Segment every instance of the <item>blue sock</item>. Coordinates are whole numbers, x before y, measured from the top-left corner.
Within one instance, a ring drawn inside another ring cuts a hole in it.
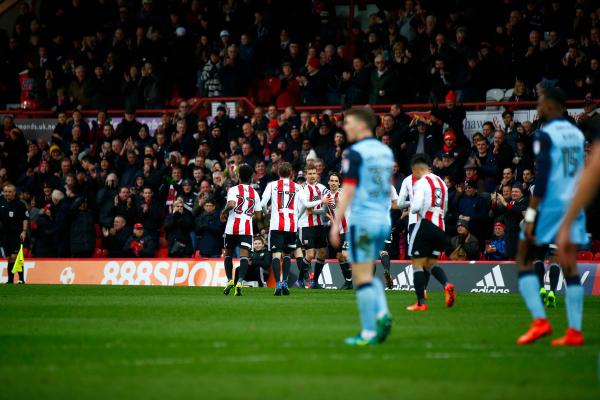
[[[377,312],[376,314],[377,320],[385,315],[389,314],[389,310],[386,297],[384,288],[381,282],[378,278],[373,278],[372,283],[375,289],[377,296]]]
[[[376,329],[377,299],[377,293],[373,284],[371,282],[360,285],[356,290],[356,295],[362,331],[360,332],[364,339],[369,339],[375,335]]]
[[[566,306],[568,323],[569,327],[581,331],[582,325],[582,318],[583,306],[584,292],[580,282],[579,276],[575,276],[566,278]]]
[[[533,319],[546,318],[545,310],[539,293],[540,289],[540,283],[534,271],[524,271],[519,273],[519,280],[518,284],[519,290],[524,300],[526,305],[530,312]]]

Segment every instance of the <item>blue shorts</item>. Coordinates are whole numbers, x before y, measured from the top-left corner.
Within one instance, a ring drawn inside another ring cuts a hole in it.
[[[563,210],[557,211],[547,211],[541,210],[536,217],[534,233],[536,240],[536,244],[545,245],[554,244],[556,240],[556,236],[563,220],[564,214]],[[570,233],[570,239],[571,243],[579,245],[584,245],[588,243],[588,237],[586,227],[586,222],[585,215],[582,211],[577,218],[572,222]],[[525,234],[523,230],[521,230],[520,238],[525,240]]]
[[[383,249],[385,240],[389,239],[390,230],[390,226],[386,224],[380,224],[374,223],[370,225],[350,225],[346,238],[349,243],[349,256],[350,262],[359,263],[373,262],[379,258],[379,252]]]

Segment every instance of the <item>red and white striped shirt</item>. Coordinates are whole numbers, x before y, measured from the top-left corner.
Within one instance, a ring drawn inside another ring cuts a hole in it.
[[[408,203],[409,207],[413,200],[413,188],[418,179],[411,174],[404,179],[401,186],[398,198],[398,206],[403,209]],[[409,225],[415,224],[418,219],[418,214],[409,213],[408,220]]]
[[[443,180],[433,173],[428,173],[416,182],[413,188],[413,201],[411,204],[411,213],[418,213],[419,216],[430,221],[441,229],[445,231],[444,217],[447,207],[448,199],[447,194],[448,190]]]
[[[301,214],[299,221],[299,228],[327,225],[328,221],[324,213],[324,206],[320,204],[313,208],[313,213],[310,214],[305,211]],[[312,184],[306,183],[303,187],[304,195],[307,201],[318,201],[330,191],[323,185],[319,183]]]
[[[340,189],[334,193],[330,192],[327,196],[329,198],[333,197],[335,203],[328,206],[329,212],[335,221],[336,216],[337,206],[343,194],[343,189]],[[347,232],[348,228],[346,216],[341,217],[340,234],[343,234]]]
[[[252,186],[244,184],[240,184],[229,189],[227,195],[227,202],[233,201],[236,202],[236,206],[230,210],[226,226],[225,233],[231,235],[253,235],[253,229],[252,218],[255,213],[262,211],[261,201],[259,195]]]
[[[271,182],[267,186],[263,194],[262,202],[262,206],[265,210],[270,200],[271,207],[270,230],[290,232],[297,232],[298,228],[298,219],[301,212],[302,208],[311,208],[321,203],[320,201],[310,202],[305,198],[302,186],[286,178]]]

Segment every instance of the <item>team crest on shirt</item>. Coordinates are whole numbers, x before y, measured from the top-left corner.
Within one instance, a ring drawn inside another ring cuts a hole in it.
[[[14,212],[13,211],[9,211],[9,216],[10,218],[14,217]]]

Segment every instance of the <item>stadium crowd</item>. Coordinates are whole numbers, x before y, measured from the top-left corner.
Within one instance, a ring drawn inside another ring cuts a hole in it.
[[[32,83],[28,95],[37,107],[55,111],[58,119],[50,140],[27,141],[11,116],[5,116],[0,134],[0,183],[4,189],[14,183],[31,219],[27,240],[33,254],[42,257],[83,257],[106,254],[111,257],[146,257],[154,255],[219,257],[222,253],[224,224],[218,219],[229,187],[236,183],[239,164],[248,163],[256,170],[252,182],[260,194],[284,161],[293,165],[298,182],[307,163],[315,164],[322,183],[327,185],[329,171],[339,171],[346,140],[341,126],[343,115],[327,112],[317,115],[295,110],[297,104],[393,104],[382,117],[375,135],[395,153],[394,187],[398,190],[409,169],[408,162],[415,153],[427,153],[433,161],[433,171],[444,178],[449,188],[448,235],[451,239],[447,254],[451,259],[511,259],[515,256],[518,231],[535,178],[531,141],[540,121],[514,122],[512,110],[504,111],[501,125],[488,122],[471,138],[465,137],[463,101],[484,100],[487,88],[516,86],[511,101],[530,100],[550,86],[561,85],[573,99],[598,94],[599,18],[593,2],[471,2],[379,1],[380,11],[370,15],[368,27],[336,17],[330,2],[156,1],[72,1],[42,1],[39,17],[24,4],[13,30],[6,38],[2,102],[7,103],[19,98],[18,72],[26,68]],[[154,132],[136,119],[136,108],[162,109],[172,98],[248,95],[264,77],[272,77],[267,106],[234,115],[223,105],[208,119],[200,118],[187,100],[178,101],[176,113],[165,113]],[[394,210],[394,258],[405,257],[406,211]],[[410,116],[401,108],[402,101],[434,101],[430,114]],[[100,110],[94,118],[85,119],[79,109],[125,108],[124,115],[110,115]],[[584,120],[599,120],[592,97],[586,97]],[[589,228],[594,238],[600,237],[593,223]],[[258,232],[265,236],[264,223],[258,221]],[[110,117],[124,117],[120,123],[112,125]]]
[[[402,1],[377,0],[367,18],[350,18],[335,13],[349,8],[329,0],[294,1],[110,0],[45,0],[35,10],[24,1],[10,32],[1,31],[0,48],[3,61],[0,65],[0,104],[28,100],[28,106],[61,111],[73,108],[120,109],[127,107],[157,109],[167,105],[170,99],[197,96],[245,96],[249,93],[257,94],[281,108],[291,105],[356,104],[384,104],[411,102],[442,101],[448,90],[455,90],[460,101],[484,101],[487,89],[515,87],[511,101],[532,100],[542,87],[558,84],[575,100],[591,92],[596,98],[600,93],[600,9],[598,1],[522,0],[500,0],[480,2],[408,0]],[[361,14],[367,2],[357,2]]]

